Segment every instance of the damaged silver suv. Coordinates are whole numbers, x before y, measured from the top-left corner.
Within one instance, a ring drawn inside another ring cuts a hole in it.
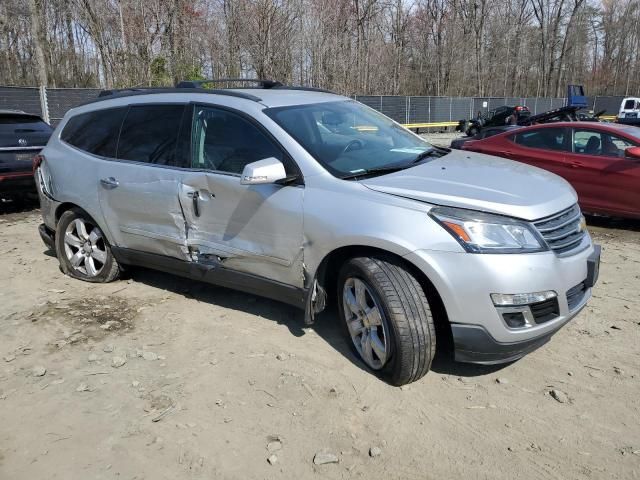
[[[374,110],[348,98],[320,90],[290,87],[269,81],[256,81],[256,88],[206,89],[198,82],[184,82],[172,89],[144,89],[105,92],[99,99],[69,111],[34,164],[44,221],[39,230],[45,243],[55,250],[64,274],[90,282],[111,282],[129,265],[145,266],[282,301],[304,309],[306,324],[333,301],[357,354],[374,373],[395,386],[413,382],[428,373],[437,345],[452,345],[456,360],[488,364],[512,361],[541,346],[585,306],[598,275],[599,247],[592,244],[573,189],[560,177],[526,165],[475,153],[437,148]]]

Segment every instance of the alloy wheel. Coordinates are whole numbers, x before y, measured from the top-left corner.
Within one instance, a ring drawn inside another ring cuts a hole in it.
[[[366,364],[374,370],[381,370],[389,358],[389,344],[388,325],[384,313],[372,291],[363,280],[353,277],[348,277],[344,284],[343,291],[343,307],[345,318],[350,335],[356,349]]]
[[[73,269],[89,277],[96,277],[102,270],[107,260],[107,252],[104,237],[100,229],[96,226],[81,218],[77,218],[68,225],[64,234],[64,250],[69,263]]]

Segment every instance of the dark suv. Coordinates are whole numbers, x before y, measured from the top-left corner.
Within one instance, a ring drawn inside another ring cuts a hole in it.
[[[37,196],[32,173],[32,159],[46,144],[53,130],[40,116],[15,110],[0,110],[0,198],[14,198],[24,196]]]

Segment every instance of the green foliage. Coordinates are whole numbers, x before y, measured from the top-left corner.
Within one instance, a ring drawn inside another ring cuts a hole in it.
[[[184,68],[184,80],[204,80],[205,78],[203,74],[202,75],[202,70],[201,66],[194,65]]]
[[[151,78],[150,82],[151,86],[170,86],[172,83],[172,79],[167,67],[167,60],[163,57],[159,56],[154,58],[151,62],[150,68]]]

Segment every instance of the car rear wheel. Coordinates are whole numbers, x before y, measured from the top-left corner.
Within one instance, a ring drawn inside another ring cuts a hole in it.
[[[399,386],[418,380],[428,372],[435,352],[436,340],[434,324],[427,298],[419,282],[401,262],[393,258],[379,257],[360,257],[349,260],[341,270],[338,283],[339,313],[348,333],[355,351],[363,362],[378,376],[391,384]]]
[[[103,283],[113,281],[119,276],[120,268],[112,253],[106,237],[93,219],[79,209],[72,209],[63,213],[59,220],[56,231],[56,251],[62,272],[75,278],[90,282]]]

